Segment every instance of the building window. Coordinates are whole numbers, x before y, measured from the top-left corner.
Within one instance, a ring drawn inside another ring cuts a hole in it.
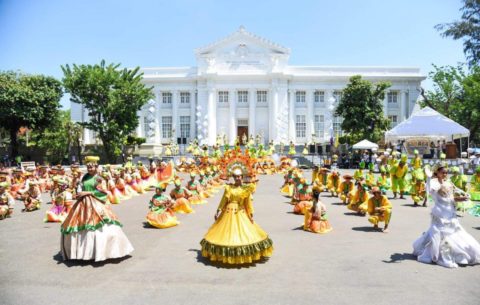
[[[319,137],[323,137],[324,133],[324,115],[315,115],[314,118],[314,131],[317,138]]]
[[[248,119],[238,119],[237,122],[237,126],[248,126]]]
[[[221,103],[228,103],[229,101],[229,92],[227,91],[219,91],[218,94],[218,102]]]
[[[343,119],[342,117],[334,116],[333,119],[333,128],[334,136],[338,136],[342,135],[342,132],[341,125],[343,121]]]
[[[171,104],[172,102],[172,93],[170,92],[162,92],[162,103],[165,104]]]
[[[248,91],[238,91],[238,103],[248,103]]]
[[[296,94],[296,103],[305,103],[306,97],[306,92],[304,91],[297,91]]]
[[[299,138],[305,138],[306,136],[306,120],[305,115],[296,115],[296,137]]]
[[[183,104],[189,104],[190,102],[190,93],[188,92],[181,92],[180,95],[180,103]]]
[[[267,91],[257,91],[257,102],[260,103],[267,103]]]
[[[150,123],[149,119],[146,114],[144,117],[143,123],[144,123],[143,129],[144,135],[145,138],[149,138],[150,137],[149,134],[150,126],[149,128],[149,123]]]
[[[391,128],[395,127],[398,123],[398,120],[397,115],[389,115],[388,118],[390,121]]]
[[[183,138],[190,138],[190,116],[180,116],[180,137]]]
[[[166,139],[171,138],[172,136],[172,117],[170,116],[162,116],[162,137]]]
[[[388,92],[387,97],[388,103],[391,104],[396,104],[398,101],[398,92],[392,91],[390,92]]]
[[[340,103],[342,96],[342,92],[340,91],[335,91],[333,92],[333,96],[335,100],[336,105],[337,104]]]
[[[314,102],[317,103],[324,103],[325,101],[325,95],[323,91],[315,91],[314,94]]]

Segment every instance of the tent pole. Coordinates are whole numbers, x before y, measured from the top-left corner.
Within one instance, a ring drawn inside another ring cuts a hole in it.
[[[462,136],[460,139],[460,159],[462,156]]]

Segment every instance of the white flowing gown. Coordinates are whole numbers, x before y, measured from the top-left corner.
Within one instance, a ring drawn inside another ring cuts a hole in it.
[[[456,209],[454,197],[454,188],[450,181],[444,181],[440,183],[437,178],[430,181],[430,193],[435,204],[431,212],[431,224],[428,230],[419,238],[413,244],[413,254],[417,256],[417,260],[424,263],[431,263],[433,262],[445,267],[452,268],[458,267],[458,264],[466,265],[480,263],[480,244],[469,234],[463,229],[458,220],[456,214]]]

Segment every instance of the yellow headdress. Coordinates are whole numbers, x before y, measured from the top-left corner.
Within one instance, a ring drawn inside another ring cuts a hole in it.
[[[98,162],[100,158],[97,156],[86,156],[84,160],[86,164],[95,164],[95,166]]]

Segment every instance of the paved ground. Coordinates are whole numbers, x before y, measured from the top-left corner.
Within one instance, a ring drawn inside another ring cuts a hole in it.
[[[275,249],[273,257],[267,261],[247,268],[227,268],[212,265],[199,257],[199,242],[211,224],[221,193],[210,199],[207,205],[195,207],[197,213],[179,216],[181,224],[174,228],[163,230],[149,228],[144,223],[148,200],[151,194],[142,195],[114,207],[135,250],[130,258],[102,264],[63,262],[59,253],[60,236],[59,224],[42,223],[44,212],[51,205],[43,205],[41,212],[21,213],[19,204],[12,219],[0,221],[0,304],[150,304],[396,304],[479,304],[480,266],[466,267],[451,270],[438,266],[418,263],[411,255],[411,244],[429,225],[429,208],[413,208],[410,200],[395,200],[390,233],[386,234],[371,231],[367,218],[353,215],[334,198],[321,197],[326,204],[334,231],[326,235],[308,233],[299,229],[304,217],[291,214],[292,208],[278,191],[282,178],[278,175],[262,177],[255,197],[256,221],[271,235]],[[467,231],[480,241],[480,219],[467,215],[460,220]]]

